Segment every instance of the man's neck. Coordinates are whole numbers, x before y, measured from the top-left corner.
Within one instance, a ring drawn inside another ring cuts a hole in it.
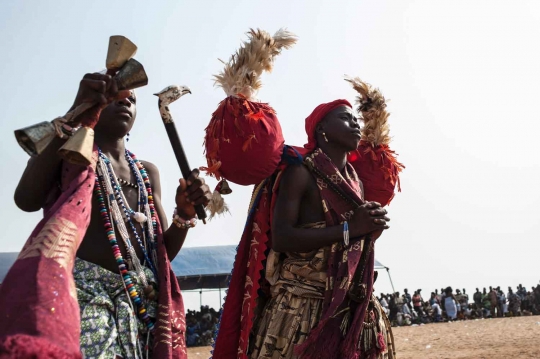
[[[344,169],[347,162],[347,152],[343,151],[343,149],[336,148],[331,146],[325,146],[324,143],[321,147],[320,145],[321,150],[329,157],[340,172]]]
[[[125,154],[125,143],[123,138],[111,138],[103,136],[96,134],[95,139],[95,143],[108,158],[115,161],[119,161],[124,158]]]

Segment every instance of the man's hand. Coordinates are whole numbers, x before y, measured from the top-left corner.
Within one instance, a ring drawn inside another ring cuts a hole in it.
[[[204,179],[199,177],[199,169],[194,169],[186,182],[186,179],[180,179],[180,184],[177,190],[176,198],[177,212],[180,217],[186,220],[196,217],[196,212],[194,206],[202,204],[204,207],[208,204],[212,197],[212,193],[208,185],[206,185]]]
[[[371,233],[373,239],[377,239],[381,235],[382,231],[390,227],[386,224],[391,220],[386,216],[387,212],[378,202],[367,202],[360,207],[360,208],[356,210],[352,218],[349,222],[349,226],[351,233],[351,237],[360,237]]]
[[[78,92],[72,108],[76,107],[83,103],[96,103],[101,105],[105,105],[111,101],[128,97],[130,94],[130,90],[118,91],[116,81],[108,74],[93,73],[91,74],[86,74],[83,78],[80,83]]]

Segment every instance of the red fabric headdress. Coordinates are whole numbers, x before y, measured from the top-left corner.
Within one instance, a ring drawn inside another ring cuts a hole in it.
[[[319,122],[330,112],[338,107],[342,106],[346,106],[352,108],[352,106],[347,100],[339,99],[328,103],[324,103],[316,107],[310,115],[306,118],[305,123],[305,129],[308,136],[308,143],[305,144],[304,147],[307,153],[314,151],[317,146],[316,137],[316,127]]]

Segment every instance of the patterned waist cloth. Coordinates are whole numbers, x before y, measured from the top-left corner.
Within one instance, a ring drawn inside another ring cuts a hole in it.
[[[289,359],[294,358],[293,351],[295,345],[303,342],[309,333],[316,325],[320,319],[327,276],[327,263],[330,247],[326,247],[307,253],[279,253],[271,250],[268,256],[266,264],[266,278],[271,286],[271,297],[268,301],[255,321],[250,342],[250,359]],[[325,222],[321,222],[303,226],[303,228],[325,228]]]
[[[126,292],[121,275],[110,271],[98,265],[76,258],[74,269],[74,276],[80,310],[81,328],[80,347],[84,358],[97,358],[101,359],[118,358],[146,358],[150,356],[151,338],[144,323],[140,322],[135,312],[131,301]],[[146,301],[145,306],[151,319],[156,318],[157,301]],[[143,284],[135,272],[129,272],[133,280],[137,292],[143,293]],[[155,278],[151,270],[145,267],[144,272],[149,283],[155,285]]]
[[[328,260],[332,247],[328,246],[308,253],[280,253],[270,250],[266,263],[265,276],[270,285],[271,296],[255,319],[253,330],[251,334],[249,355],[250,359],[295,359],[294,346],[304,342],[313,328],[317,325],[321,316],[325,289],[327,282],[327,270]],[[383,331],[384,340],[386,345],[392,347],[391,351],[386,350],[378,356],[372,356],[377,359],[394,359],[390,325],[385,315],[381,314],[380,305],[373,295],[373,301],[367,313],[372,322],[376,321],[378,328]],[[326,226],[323,221],[302,226],[302,228],[322,228]]]

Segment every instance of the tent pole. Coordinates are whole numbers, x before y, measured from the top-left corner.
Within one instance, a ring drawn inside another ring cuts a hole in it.
[[[220,306],[220,310],[222,307],[222,301],[221,286],[221,282],[219,285],[219,296]]]
[[[393,293],[395,293],[395,289],[393,283],[389,272],[389,268],[387,266],[386,268],[391,284]]]

